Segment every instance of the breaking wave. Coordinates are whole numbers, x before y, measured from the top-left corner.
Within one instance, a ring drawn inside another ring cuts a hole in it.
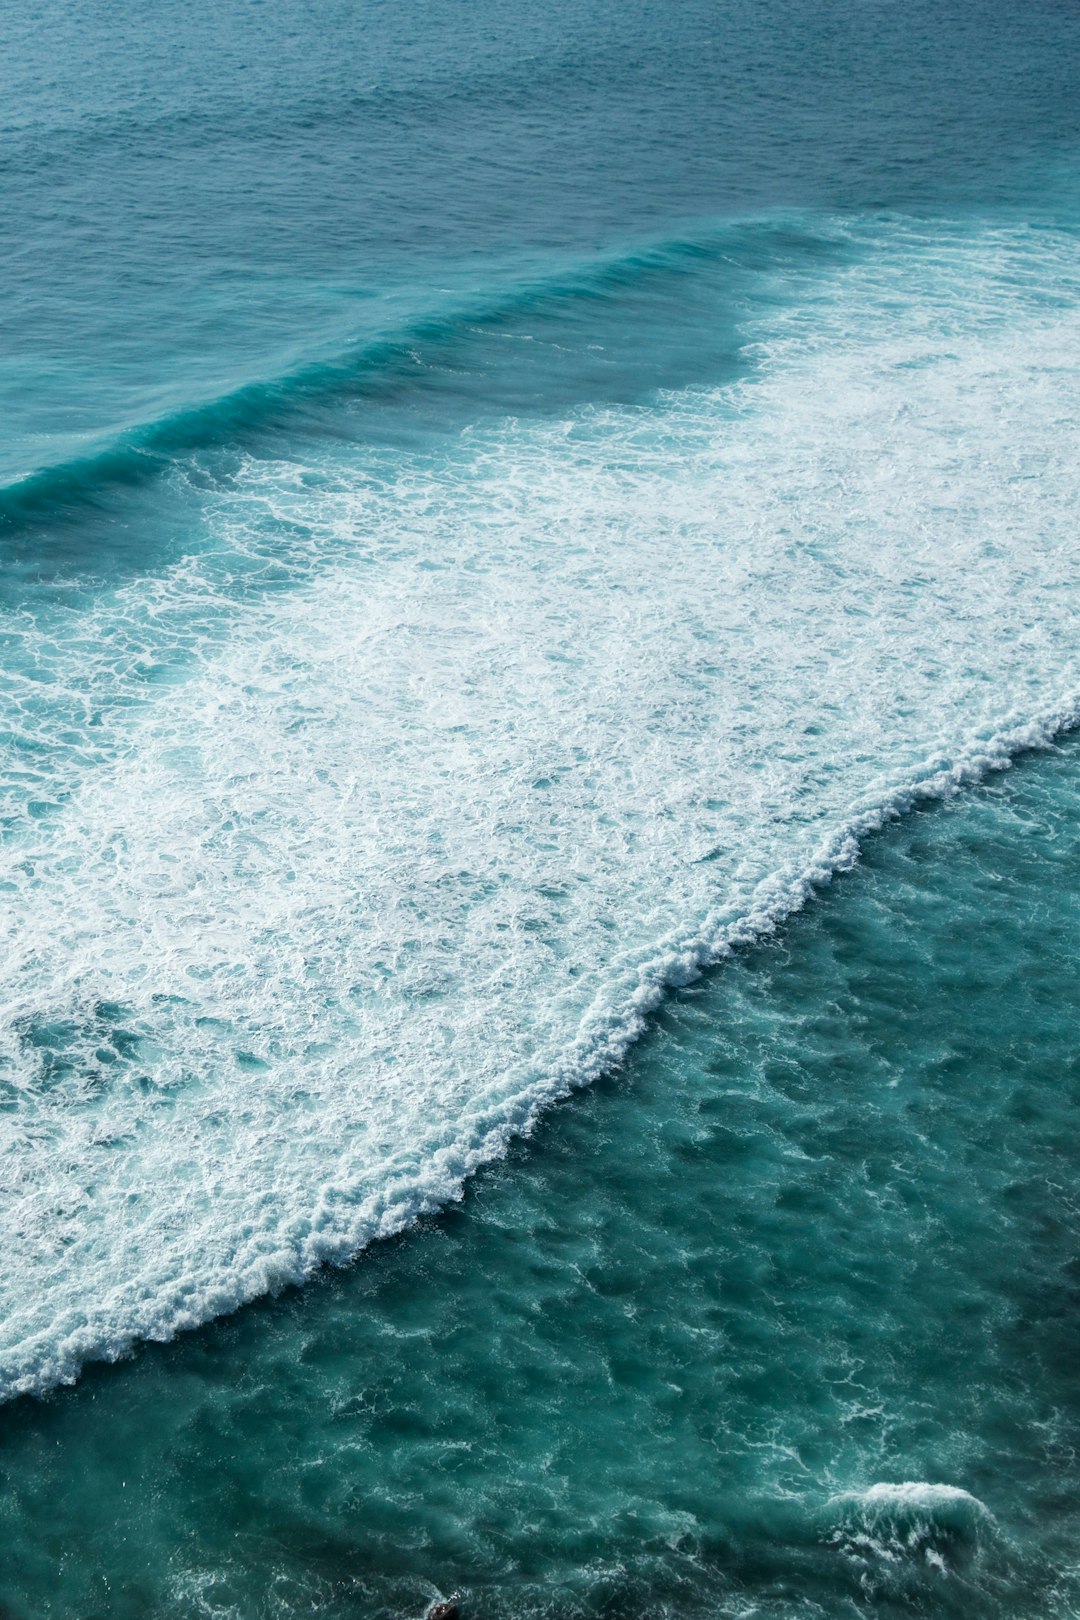
[[[382,300],[373,300],[384,329],[283,374],[249,381],[218,397],[194,401],[166,415],[119,429],[84,453],[42,467],[0,487],[0,537],[11,530],[105,507],[120,492],[163,477],[180,457],[223,451],[230,471],[239,452],[265,447],[287,432],[342,432],[342,410],[358,406],[376,407],[452,389],[463,373],[484,373],[494,406],[527,402],[536,409],[540,392],[533,374],[553,348],[598,337],[606,308],[615,309],[621,326],[632,302],[635,319],[659,319],[673,298],[685,302],[704,293],[713,298],[712,322],[724,328],[733,366],[741,341],[740,323],[778,277],[808,271],[852,252],[852,234],[794,216],[736,222],[699,235],[528,272],[508,269],[504,287],[480,292],[458,273],[446,272],[451,284],[439,298],[417,292],[411,312],[406,294],[384,309]],[[608,375],[589,373],[590,392],[611,388],[617,395],[641,389],[641,377],[626,360],[614,362],[606,355]],[[491,362],[516,337],[511,375],[493,379]],[[725,302],[738,319],[724,318]]]
[[[999,230],[962,238],[893,223],[857,264],[824,272],[813,302],[776,311],[747,380],[544,421],[507,419],[412,449],[331,447],[240,458],[233,477],[204,494],[198,547],[173,565],[70,602],[54,592],[4,615],[6,734],[0,739],[4,972],[0,1048],[3,1168],[0,1396],[41,1391],[145,1338],[162,1339],[356,1252],[447,1201],[549,1102],[617,1063],[667,989],[772,930],[857,856],[860,839],[919,802],[947,796],[1077,723],[1075,476],[1076,243]]]

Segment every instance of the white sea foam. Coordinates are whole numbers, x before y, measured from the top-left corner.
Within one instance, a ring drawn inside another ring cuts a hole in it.
[[[977,1552],[983,1536],[995,1534],[995,1520],[983,1503],[968,1491],[948,1484],[909,1481],[895,1483],[879,1482],[863,1490],[842,1493],[830,1499],[826,1507],[827,1541],[848,1559],[877,1576],[933,1570],[935,1578],[945,1578]]]
[[[987,1515],[986,1507],[969,1492],[959,1487],[947,1484],[908,1481],[899,1483],[878,1482],[863,1490],[840,1494],[832,1499],[834,1505],[855,1504],[875,1512],[880,1509],[912,1509],[931,1512],[940,1507],[953,1507],[960,1504],[980,1515]]]
[[[856,854],[860,838],[921,796],[945,796],[1076,722],[1075,362],[1078,344],[1075,243],[1012,232],[925,237],[896,225],[848,272],[762,335],[759,371],[739,388],[668,396],[649,409],[590,411],[560,424],[511,423],[420,454],[251,465],[233,492],[206,505],[217,543],[198,558],[69,613],[56,608],[9,621],[8,693],[16,737],[6,767],[0,1129],[0,1395],[42,1389],[144,1337],[161,1339],[356,1250],[447,1200],[550,1100],[619,1059],[666,988],[782,921]]]

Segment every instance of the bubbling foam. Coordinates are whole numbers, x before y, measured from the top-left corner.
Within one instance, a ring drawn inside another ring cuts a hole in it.
[[[881,1483],[831,1498],[827,1511],[834,1525],[826,1539],[848,1559],[875,1577],[895,1577],[913,1573],[944,1578],[965,1568],[979,1553],[981,1537],[994,1531],[994,1519],[982,1502],[965,1490],[952,1485],[921,1482]]]
[[[664,396],[647,408],[585,411],[560,424],[511,423],[418,450],[256,462],[203,509],[215,542],[176,567],[70,610],[46,604],[7,623],[12,732],[3,757],[5,952],[0,1048],[4,1180],[0,1395],[41,1390],[144,1338],[163,1338],[356,1251],[447,1200],[548,1102],[618,1060],[665,989],[778,923],[857,853],[858,838],[920,797],[952,792],[1076,720],[1074,478],[1075,243],[1014,233],[928,237],[895,224],[851,271],[822,282],[813,304],[777,316],[754,377],[735,388]]]

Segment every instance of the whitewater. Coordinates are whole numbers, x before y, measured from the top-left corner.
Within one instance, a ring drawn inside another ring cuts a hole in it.
[[[737,379],[558,413],[505,415],[410,445],[307,439],[239,450],[228,476],[209,477],[196,447],[154,477],[199,517],[199,544],[100,588],[87,572],[31,579],[5,606],[0,1165],[0,1397],[42,1392],[143,1339],[164,1339],[357,1252],[447,1202],[551,1101],[619,1061],[662,995],[741,942],[771,929],[856,854],[861,835],[921,797],[947,794],[1074,724],[1080,692],[1072,606],[1080,579],[1075,527],[1078,241],[1067,231],[920,223],[897,216],[812,221],[821,238],[844,248],[744,330]]]

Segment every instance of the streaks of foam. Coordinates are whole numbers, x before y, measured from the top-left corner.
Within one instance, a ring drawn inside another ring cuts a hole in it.
[[[736,389],[671,395],[649,409],[585,412],[560,425],[508,425],[414,454],[250,464],[231,494],[206,506],[220,544],[165,575],[131,584],[76,615],[54,607],[10,623],[13,736],[7,758],[3,1007],[3,1292],[0,1393],[42,1389],[143,1337],[162,1338],[357,1249],[459,1193],[464,1178],[553,1097],[619,1058],[666,986],[781,920],[856,852],[858,838],[920,795],[948,793],[1076,720],[1073,609],[1080,565],[1072,522],[1076,248],[1007,234],[930,242],[894,226],[865,265],[828,284],[810,309],[777,322],[757,377]]]

